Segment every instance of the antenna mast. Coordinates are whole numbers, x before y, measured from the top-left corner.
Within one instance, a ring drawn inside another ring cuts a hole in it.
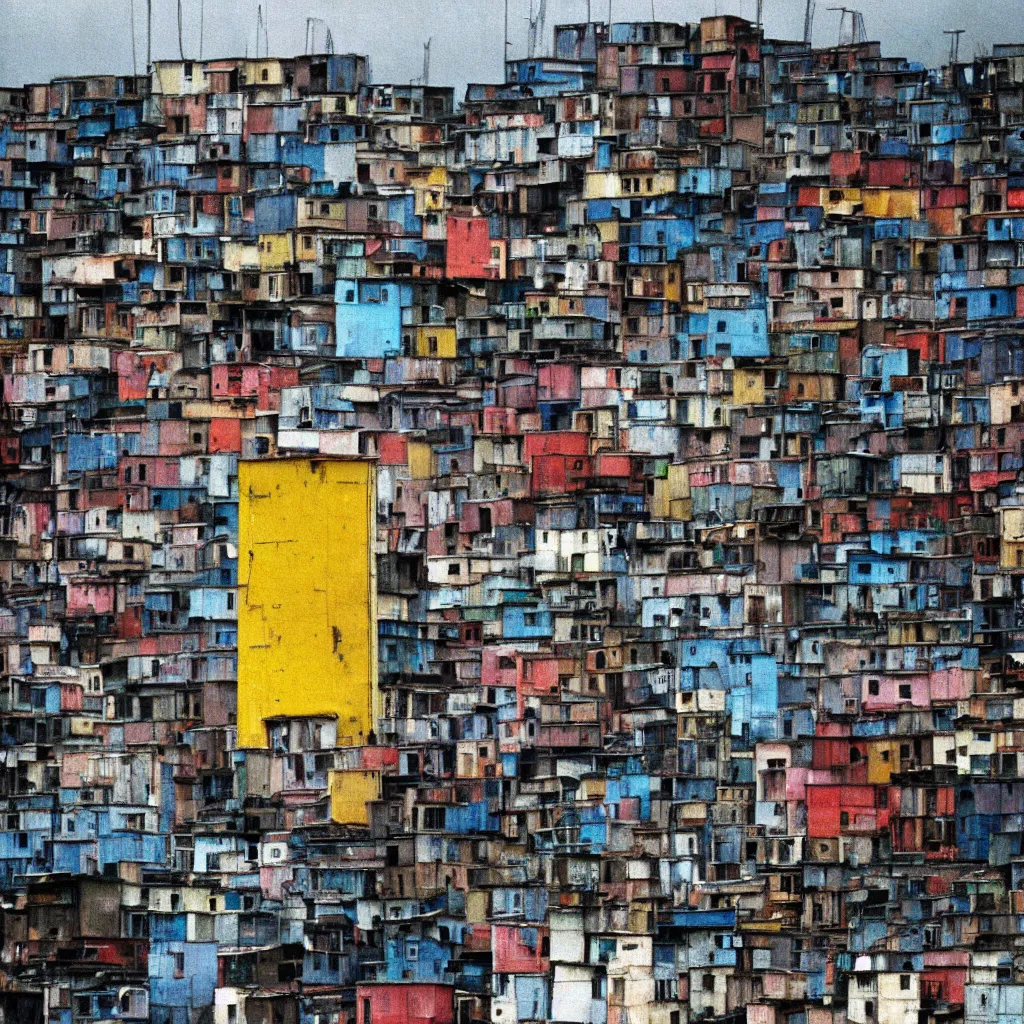
[[[269,56],[269,41],[267,33],[267,23],[264,17],[262,4],[258,4],[257,9],[256,40],[256,59],[259,59],[260,36],[263,35],[264,43],[264,57]]]
[[[829,7],[828,10],[840,12],[840,19],[837,46],[854,45],[865,42],[867,37],[862,14],[860,11],[839,6],[840,7]],[[849,33],[848,37],[844,43],[844,29],[847,15],[849,15]]]
[[[547,0],[540,0],[536,16],[533,15],[533,4],[531,0],[530,10],[528,44],[528,57],[533,58],[536,54],[538,41],[543,38],[545,16],[546,12]]]
[[[332,32],[326,21],[318,17],[306,17],[306,36],[304,53],[311,54],[316,54],[316,31],[318,26],[324,30],[324,52],[334,54],[334,46]]]
[[[134,0],[129,0],[130,27],[131,35],[131,44],[132,60],[133,78],[137,77],[136,39],[135,26],[135,17]]]
[[[944,34],[950,35],[950,54],[949,61],[951,66],[958,62],[960,36],[966,30],[960,29],[953,30],[944,30]]]

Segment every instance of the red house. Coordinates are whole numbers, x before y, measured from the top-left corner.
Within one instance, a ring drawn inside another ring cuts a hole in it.
[[[453,1007],[454,988],[450,985],[420,982],[360,983],[356,991],[356,1024],[451,1024],[454,1018]]]
[[[498,279],[500,275],[500,267],[492,261],[492,247],[487,219],[482,217],[470,217],[448,216],[447,221],[446,277]]]

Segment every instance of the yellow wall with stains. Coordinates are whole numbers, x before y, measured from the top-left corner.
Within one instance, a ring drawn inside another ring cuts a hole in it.
[[[381,773],[376,771],[350,770],[339,770],[330,772],[329,786],[332,820],[342,824],[369,825],[368,802],[381,799]]]
[[[362,744],[372,727],[377,709],[374,534],[375,468],[371,461],[300,458],[241,462],[239,476],[238,746],[266,747],[265,718],[331,714],[338,717],[338,745]]]

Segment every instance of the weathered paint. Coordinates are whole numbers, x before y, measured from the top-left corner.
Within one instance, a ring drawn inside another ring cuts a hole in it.
[[[331,714],[337,716],[339,745],[363,743],[372,729],[376,703],[374,523],[375,467],[369,461],[297,458],[239,463],[239,467],[238,734],[240,746],[266,746],[265,718]]]

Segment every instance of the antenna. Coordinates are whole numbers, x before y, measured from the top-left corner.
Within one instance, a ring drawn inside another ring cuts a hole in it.
[[[259,59],[259,47],[261,32],[264,40],[264,57],[269,56],[269,43],[267,33],[266,21],[264,17],[262,4],[257,4],[257,11],[256,38],[256,59]]]
[[[334,54],[333,36],[325,20],[318,17],[307,17],[306,22],[305,54],[316,54],[316,30],[318,26],[324,30],[325,36],[324,44],[326,53]]]
[[[135,17],[134,0],[129,0],[130,4],[130,20],[131,42],[133,77],[137,77],[136,43],[135,22]]]
[[[806,46],[811,46],[813,21],[815,10],[815,0],[806,0],[803,40]]]
[[[530,7],[529,32],[528,39],[528,57],[533,58],[536,53],[538,40],[542,39],[544,28],[544,21],[546,13],[547,0],[539,0],[539,4],[536,16],[533,15],[533,2],[531,0]]]
[[[151,46],[152,36],[152,0],[147,0],[147,74],[151,74],[152,68]]]
[[[960,36],[966,30],[960,29],[944,30],[944,34],[950,35],[950,55],[949,60],[951,65],[955,64],[958,60]]]
[[[842,46],[843,31],[845,23],[846,14],[848,9],[844,7],[829,7],[828,10],[840,12],[839,32],[838,33],[837,46]]]
[[[864,27],[863,16],[860,11],[841,7],[829,7],[828,10],[841,12],[837,46],[841,47],[845,45],[855,45],[866,41],[866,32]],[[844,43],[844,30],[847,15],[849,15],[849,32]]]
[[[853,22],[853,40],[854,44],[867,42],[868,38],[864,24],[863,15],[860,11],[851,12],[851,19]]]
[[[423,57],[422,86],[426,86],[429,84],[430,56],[432,37],[428,37],[428,39],[423,45],[424,54]]]

